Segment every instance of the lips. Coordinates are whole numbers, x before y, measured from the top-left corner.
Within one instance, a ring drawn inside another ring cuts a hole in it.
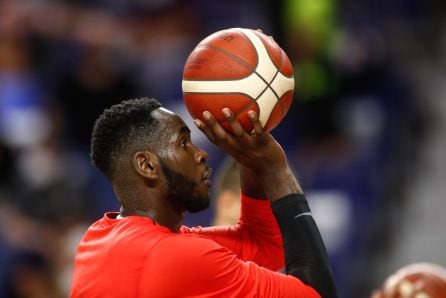
[[[209,180],[210,177],[212,173],[212,169],[211,168],[207,168],[209,169],[204,173],[203,178],[203,180]]]

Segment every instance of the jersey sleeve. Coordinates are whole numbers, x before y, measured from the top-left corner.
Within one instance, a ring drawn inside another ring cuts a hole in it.
[[[284,258],[282,238],[277,222],[273,214],[270,204],[268,200],[260,200],[251,198],[242,194],[241,199],[241,215],[237,224],[232,226],[204,227],[198,227],[192,228],[182,227],[180,232],[199,234],[213,240],[233,252],[243,261],[251,261],[266,268],[276,271],[284,267]]]
[[[316,291],[295,277],[275,272],[248,261],[243,261],[226,248],[206,238],[194,235],[182,235],[178,237],[168,237],[159,242],[154,250],[162,251],[163,258],[156,258],[151,256],[162,254],[152,251],[148,256],[140,283],[141,297],[281,297],[311,298],[320,297]],[[155,271],[158,278],[153,279]]]

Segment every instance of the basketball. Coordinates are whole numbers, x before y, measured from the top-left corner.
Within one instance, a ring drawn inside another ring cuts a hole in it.
[[[446,297],[446,270],[439,265],[427,263],[415,263],[402,268],[392,275],[385,281],[383,289],[379,292],[377,292],[373,298],[387,298],[410,297],[420,297],[441,298]]]
[[[247,112],[253,109],[258,115],[260,121],[265,131],[270,131],[278,125],[288,112],[293,100],[294,80],[292,64],[286,54],[273,38],[256,30],[241,28],[231,28],[213,33],[204,39],[194,48],[185,62],[182,85],[184,103],[192,117],[202,119],[202,113],[206,110],[210,111],[224,128],[230,132],[230,127],[221,111],[225,107],[230,108],[245,130],[249,133],[253,128]]]

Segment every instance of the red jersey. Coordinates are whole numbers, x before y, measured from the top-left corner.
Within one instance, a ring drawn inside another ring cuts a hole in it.
[[[146,217],[130,216],[116,220],[117,213],[107,213],[89,228],[79,244],[75,259],[75,267],[70,297],[190,297],[303,297],[307,298],[320,297],[315,290],[294,277],[276,272],[284,266],[284,261],[281,234],[268,201],[252,199],[242,195],[242,207],[240,220],[237,225],[228,227],[187,228],[183,226],[177,234]]]

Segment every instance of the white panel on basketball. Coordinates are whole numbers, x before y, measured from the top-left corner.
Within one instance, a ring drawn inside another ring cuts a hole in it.
[[[268,82],[272,80],[274,76],[277,72],[277,68],[272,61],[269,56],[265,46],[261,40],[253,31],[245,29],[240,29],[248,38],[252,43],[258,55],[258,64],[255,70],[260,76]]]
[[[281,73],[279,72],[274,81],[270,84],[271,88],[275,91],[279,98],[284,94],[294,88],[294,78],[290,78],[285,76]]]
[[[266,86],[265,82],[259,78],[256,74],[252,73],[247,77],[237,80],[211,80],[207,81],[195,80],[182,80],[182,86],[183,92],[196,93],[240,93],[245,94],[249,96],[254,99],[257,98]]]
[[[294,87],[294,78],[288,78],[279,72],[277,74],[277,68],[270,57],[263,42],[257,34],[250,30],[244,29],[239,29],[251,40],[258,55],[258,64],[255,70],[263,79],[270,83],[270,87],[256,100],[259,106],[260,115],[259,113],[259,119],[262,125],[265,126],[279,98],[288,91]]]
[[[270,99],[276,98],[274,93],[273,92],[270,88],[267,88],[263,94],[257,99],[257,103],[259,106],[259,119],[262,126],[265,126],[269,118],[271,113],[277,102],[276,100],[272,100]]]

